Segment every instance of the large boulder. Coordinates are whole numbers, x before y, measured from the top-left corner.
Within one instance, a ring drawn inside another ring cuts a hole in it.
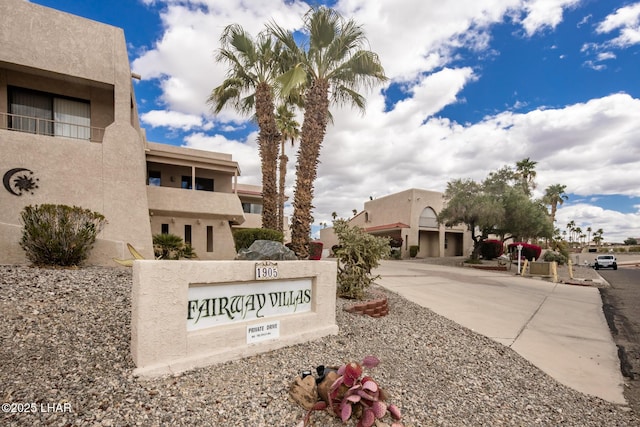
[[[240,250],[236,256],[236,260],[297,260],[295,253],[281,243],[276,241],[264,240],[256,240],[249,248]]]

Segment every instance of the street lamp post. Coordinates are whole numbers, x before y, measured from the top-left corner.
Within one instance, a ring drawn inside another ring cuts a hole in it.
[[[518,275],[522,274],[521,273],[521,253],[523,248],[522,244],[518,244],[517,246],[518,254]]]

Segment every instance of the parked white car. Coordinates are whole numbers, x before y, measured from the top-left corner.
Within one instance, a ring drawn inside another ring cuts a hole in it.
[[[617,271],[617,260],[615,256],[616,255],[608,254],[606,255],[598,255],[595,260],[594,267],[597,270],[601,268],[612,268]]]

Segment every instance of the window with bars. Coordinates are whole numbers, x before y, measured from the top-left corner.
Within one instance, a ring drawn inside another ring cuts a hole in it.
[[[90,103],[86,101],[58,96],[49,93],[14,87],[9,87],[9,110],[10,116],[9,129],[25,132],[53,136],[57,136],[88,140],[91,140],[90,115]]]

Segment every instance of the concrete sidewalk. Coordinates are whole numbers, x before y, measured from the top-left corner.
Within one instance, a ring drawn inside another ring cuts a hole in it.
[[[463,326],[512,348],[523,357],[561,383],[581,392],[618,404],[627,404],[623,395],[623,379],[615,345],[604,316],[600,294],[597,288],[556,284],[540,280],[479,270],[432,265],[413,261],[383,261],[374,273],[382,276],[376,283]]]

